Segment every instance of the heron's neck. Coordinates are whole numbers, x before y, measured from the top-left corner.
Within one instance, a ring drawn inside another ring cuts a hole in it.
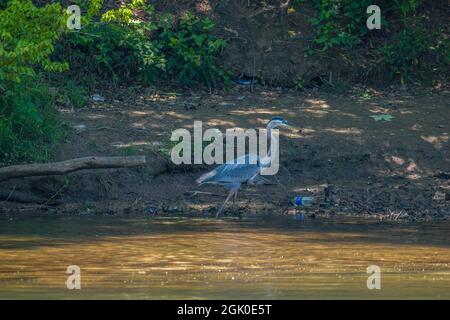
[[[267,153],[268,157],[271,157],[271,152],[272,134],[272,129],[274,129],[274,126],[273,126],[269,123],[267,127],[267,145],[268,151]]]

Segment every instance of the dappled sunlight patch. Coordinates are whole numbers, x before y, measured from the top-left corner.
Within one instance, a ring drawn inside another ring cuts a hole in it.
[[[407,179],[412,180],[417,180],[423,177],[422,176],[422,175],[414,173],[410,173],[412,174],[407,174],[406,177]]]
[[[234,110],[230,111],[230,114],[237,115],[247,115],[252,114],[263,115],[267,115],[267,118],[263,119],[259,118],[256,120],[260,122],[262,121],[266,124],[268,120],[274,116],[279,116],[280,114],[285,115],[283,116],[288,115],[295,116],[295,112],[282,108],[271,109],[253,108],[246,108],[248,109],[238,110]]]
[[[377,113],[386,114],[392,111],[390,109],[379,106],[376,106],[371,108],[370,107],[369,112],[373,113]]]
[[[406,173],[406,178],[410,179],[411,180],[416,180],[422,177],[422,175],[418,173],[422,173],[423,171],[419,168],[417,164],[414,160],[410,160],[409,164],[407,165],[405,169]]]
[[[330,110],[330,112],[338,113],[338,115],[343,116],[345,116],[350,117],[355,119],[359,119],[360,117],[354,114],[340,111],[341,110]]]
[[[151,142],[147,141],[135,141],[133,142],[125,143],[119,142],[115,142],[111,144],[113,146],[117,148],[127,148],[134,147],[151,146],[152,144]]]
[[[327,104],[323,104],[321,105],[311,106],[301,110],[304,112],[306,112],[317,117],[318,118],[323,117],[329,114],[332,114],[336,116],[340,116],[349,117],[353,119],[359,119],[361,118],[357,115],[353,113],[345,112],[341,110],[337,109],[333,109]]]
[[[419,172],[421,171],[418,166],[414,160],[411,160],[409,164],[407,165],[406,170],[408,172],[415,172],[419,171]]]
[[[147,101],[156,102],[174,102],[178,99],[178,95],[176,94],[153,94],[143,98]]]
[[[411,159],[406,160],[399,156],[384,156],[385,161],[398,167],[395,168],[395,169],[380,171],[380,174],[384,176],[397,177],[403,177],[410,180],[417,180],[433,174],[430,171],[420,167],[415,160]]]
[[[335,133],[353,135],[361,135],[363,131],[361,129],[352,127],[350,128],[332,128],[324,129],[324,131]]]
[[[305,99],[306,102],[313,106],[318,107],[325,109],[331,108],[330,107],[326,102],[325,100],[317,99]]]
[[[260,95],[264,97],[271,98],[278,98],[280,95],[280,93],[275,91],[263,91],[259,93],[261,94]]]
[[[304,111],[308,113],[310,113],[316,116],[317,117],[322,117],[330,113],[328,111],[312,109],[305,109]]]
[[[165,116],[169,116],[177,119],[184,120],[192,119],[192,117],[187,115],[182,114],[178,112],[170,111],[168,111],[163,113],[163,117]]]
[[[405,161],[403,158],[396,156],[385,156],[385,161],[398,165],[402,165],[406,162]]]
[[[285,116],[288,116],[295,117],[295,113],[282,110],[278,111],[280,112],[275,112],[274,111],[273,116],[282,115],[289,121],[290,121],[288,117]],[[260,125],[266,126],[269,121],[270,121],[271,117],[266,117],[268,118],[258,118],[256,119],[257,123],[262,124]],[[292,124],[295,125],[296,123]]]
[[[421,131],[423,130],[423,126],[419,124],[415,124],[409,128],[410,130],[415,131]]]
[[[136,123],[132,123],[131,126],[132,127],[136,129],[138,129],[145,130],[146,128],[146,124],[142,122],[134,122]]]
[[[58,112],[59,112],[63,114],[73,114],[75,112],[73,108],[65,108],[60,107],[58,108]]]
[[[90,114],[85,117],[88,119],[95,120],[109,118],[106,115],[102,114]]]
[[[210,13],[212,12],[212,8],[210,2],[207,0],[202,0],[198,2],[197,2],[196,6],[196,10],[203,13]]]
[[[159,123],[146,123],[145,125],[146,127],[151,129],[166,130],[165,126],[163,124]],[[158,135],[160,133],[154,133]]]
[[[296,193],[310,192],[316,194],[321,192],[329,185],[327,184],[319,184],[315,185],[310,185],[302,187],[296,187],[291,190]]]
[[[208,126],[220,126],[235,127],[236,125],[237,124],[233,121],[226,120],[220,119],[210,119],[212,120],[208,120],[207,123]]]
[[[204,211],[209,211],[207,210],[211,209],[211,204],[203,204],[191,203],[190,205],[189,203],[189,208],[192,209],[199,211],[199,212]],[[198,193],[198,195],[202,195],[202,193]]]
[[[443,134],[439,136],[430,136],[432,135],[426,136],[421,135],[421,139],[433,145],[433,147],[437,149],[441,149],[443,146],[443,144],[448,143],[449,139],[449,135],[446,133]]]
[[[137,117],[144,116],[152,115],[154,113],[150,111],[145,111],[131,110],[133,111],[129,111],[128,114],[133,117]]]

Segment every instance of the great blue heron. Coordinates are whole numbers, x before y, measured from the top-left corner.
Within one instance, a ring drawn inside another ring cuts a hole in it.
[[[219,166],[215,169],[199,177],[196,181],[199,185],[206,184],[215,184],[220,185],[229,190],[228,195],[216,214],[216,219],[220,214],[224,207],[234,194],[234,199],[236,199],[238,191],[242,184],[253,184],[260,178],[260,176],[264,161],[259,156],[250,153],[231,161],[229,161]],[[285,127],[289,126],[287,121],[281,117],[273,117],[267,126],[268,144],[268,155],[270,160],[270,146],[272,135],[272,129],[279,127]]]

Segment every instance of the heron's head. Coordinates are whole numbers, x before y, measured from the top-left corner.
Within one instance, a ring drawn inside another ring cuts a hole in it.
[[[289,125],[288,121],[281,117],[277,116],[275,117],[273,117],[270,122],[269,122],[267,127],[271,129],[278,127],[289,127]]]

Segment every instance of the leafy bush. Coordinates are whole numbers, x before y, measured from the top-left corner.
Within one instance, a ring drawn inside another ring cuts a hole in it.
[[[68,80],[62,84],[56,83],[56,86],[52,90],[55,97],[56,102],[58,105],[62,105],[72,109],[78,109],[83,107],[87,105],[88,99],[88,93],[86,87],[82,85],[78,84],[72,80]]]
[[[398,74],[400,78],[401,83],[404,83],[412,69],[417,69],[420,62],[420,58],[424,56],[430,44],[427,39],[423,28],[416,27],[411,29],[403,29],[397,34],[396,34],[393,42],[383,45],[379,50],[382,56],[382,60],[388,67],[392,74]]]
[[[382,10],[381,15],[381,30],[369,31],[366,26],[367,15],[366,8],[373,3],[369,0],[310,0],[317,11],[317,15],[309,20],[314,29],[315,37],[312,45],[307,52],[310,56],[317,51],[330,53],[330,49],[339,50],[342,54],[347,56],[347,60],[355,64],[359,56],[364,60],[360,65],[366,69],[360,73],[370,76],[371,72],[383,74],[383,80],[388,76],[384,70],[390,71],[391,76],[398,76],[402,84],[410,78],[412,73],[418,74],[422,65],[430,62],[432,66],[427,70],[444,70],[450,66],[448,55],[450,44],[448,39],[442,31],[431,32],[425,28],[426,17],[421,12],[422,0],[405,0],[381,1],[377,3]],[[296,0],[294,5],[299,7],[305,4],[305,0]]]
[[[225,47],[226,43],[223,39],[216,38],[211,34],[214,24],[209,18],[201,19],[188,13],[181,17],[177,26],[171,15],[166,15],[161,18],[160,29],[157,39],[159,46],[162,50],[167,60],[166,66],[170,74],[183,84],[188,85],[194,83],[205,83],[209,86],[216,86],[216,78],[220,81],[227,78],[227,74],[215,62],[216,55]]]
[[[2,107],[0,111],[0,162],[7,163],[20,162],[32,160],[37,161],[41,161],[48,160],[55,144],[62,137],[62,132],[61,127],[58,121],[52,98],[48,91],[48,87],[40,81],[36,82],[36,78],[28,80],[24,80],[19,83],[13,84],[11,88],[0,97],[0,103]]]
[[[73,107],[85,106],[87,93],[80,83],[93,75],[109,80],[136,79],[151,83],[158,79],[175,80],[184,85],[203,83],[212,86],[226,76],[214,60],[226,42],[211,36],[212,21],[188,14],[177,22],[170,15],[165,15],[160,19],[155,13],[153,6],[147,5],[145,0],[134,0],[130,3],[102,13],[103,0],[79,0],[74,2],[84,8],[81,31],[69,31],[66,27],[66,16],[59,3],[35,6],[31,0],[0,0],[0,163],[36,160],[44,160],[48,158],[55,143],[62,135],[54,109],[55,102]],[[70,64],[72,75],[78,76],[70,80],[64,79],[64,85],[54,84],[52,96],[44,78],[49,79],[54,72],[67,70]]]
[[[8,82],[19,82],[23,76],[31,76],[35,75],[35,68],[40,67],[47,71],[61,71],[67,68],[67,64],[54,62],[50,61],[50,55],[52,54],[54,43],[61,33],[64,21],[59,4],[48,5],[38,9],[30,0],[10,0],[6,8],[0,11],[0,88],[4,89]]]
[[[134,1],[128,6],[122,6],[117,9],[110,10],[101,15],[100,11],[103,1],[95,0],[88,4],[87,14],[83,21],[82,31],[67,32],[58,44],[57,55],[68,62],[75,73],[82,75],[86,73],[95,73],[102,78],[117,81],[124,78],[128,79],[155,73],[157,69],[163,69],[164,61],[157,48],[148,38],[148,33],[154,29],[153,22],[136,22],[132,19],[134,15],[133,10],[142,9],[142,1]]]
[[[310,19],[310,22],[314,28],[316,36],[314,40],[314,43],[318,49],[324,51],[330,48],[338,46],[342,46],[349,48],[356,44],[361,42],[361,38],[365,36],[368,32],[365,21],[366,19],[366,8],[371,4],[371,0],[362,0],[358,1],[352,0],[343,0],[339,1],[333,0],[314,0],[313,3],[319,13],[319,15]]]
[[[184,85],[203,83],[210,86],[216,84],[216,80],[222,80],[226,75],[216,63],[215,58],[225,45],[225,41],[215,38],[210,34],[214,24],[208,19],[201,19],[190,14],[183,17],[176,24],[173,16],[164,13],[160,18],[156,15],[154,7],[146,4],[145,0],[135,0],[127,5],[123,5],[116,9],[109,10],[101,14],[102,0],[94,0],[87,5],[87,12],[81,32],[68,32],[60,42],[58,54],[70,63],[72,69],[80,74],[79,70],[93,70],[102,78],[111,78],[116,81],[120,79],[132,80],[136,78],[145,82],[154,82],[158,79],[175,80]],[[140,14],[138,19],[136,13]]]
[[[54,44],[61,33],[64,20],[59,4],[48,5],[38,8],[29,0],[9,0],[0,10],[0,162],[6,163],[20,161],[47,159],[51,149],[51,145],[55,142],[58,136],[52,99],[48,92],[48,88],[41,80],[40,73],[64,70],[67,66],[63,63],[54,62],[50,60]]]

